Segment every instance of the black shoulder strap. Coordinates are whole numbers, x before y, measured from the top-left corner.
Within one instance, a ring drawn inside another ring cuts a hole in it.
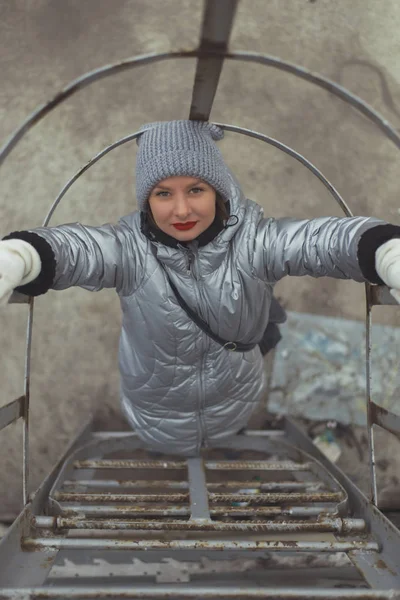
[[[245,352],[253,349],[258,344],[245,344],[238,342],[228,341],[221,338],[213,332],[207,323],[192,309],[188,306],[180,294],[178,290],[170,278],[165,268],[163,268],[172,290],[173,291],[180,306],[198,327],[216,342],[228,350],[239,352]]]

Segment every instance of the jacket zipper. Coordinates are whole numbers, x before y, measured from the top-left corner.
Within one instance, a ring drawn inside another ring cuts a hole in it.
[[[201,357],[199,368],[199,387],[198,412],[198,418],[200,434],[197,450],[199,452],[202,446],[207,446],[207,441],[205,431],[206,430],[204,420],[204,389],[202,377],[203,375],[204,360],[205,352]],[[188,270],[193,278],[197,281],[197,275],[195,267],[195,255],[191,250],[187,250],[188,264]],[[194,287],[196,298],[196,303],[199,305],[197,294],[196,286]],[[205,333],[200,330],[201,339],[204,340]]]

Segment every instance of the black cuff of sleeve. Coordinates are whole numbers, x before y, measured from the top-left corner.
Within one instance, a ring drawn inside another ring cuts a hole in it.
[[[50,288],[55,278],[56,266],[56,262],[54,253],[49,243],[42,237],[32,232],[26,231],[17,231],[9,234],[2,240],[16,239],[20,239],[27,242],[33,246],[39,254],[41,261],[41,270],[37,278],[31,282],[22,286],[17,287],[16,291],[29,296],[37,296],[46,293]]]
[[[374,284],[384,285],[384,283],[376,271],[375,266],[375,254],[377,249],[384,243],[393,238],[400,238],[400,226],[387,224],[383,225],[378,225],[369,229],[363,233],[359,241],[357,255],[358,260],[361,271],[366,280]]]

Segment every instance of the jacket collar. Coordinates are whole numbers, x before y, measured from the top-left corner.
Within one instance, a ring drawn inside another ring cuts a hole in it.
[[[177,248],[181,246],[187,247],[187,242],[180,242],[173,237],[154,226],[149,220],[147,212],[140,212],[141,224],[140,223],[141,231],[151,242],[159,242],[171,248]],[[204,246],[211,242],[226,226],[220,218],[216,216],[212,224],[196,238],[198,247]]]

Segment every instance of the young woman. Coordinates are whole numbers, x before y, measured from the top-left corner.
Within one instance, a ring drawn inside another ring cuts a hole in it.
[[[265,351],[275,343],[268,327],[274,284],[284,276],[327,276],[382,283],[400,290],[400,228],[372,218],[321,218],[306,220],[264,218],[261,206],[245,198],[237,182],[225,164],[215,143],[224,133],[212,124],[190,121],[175,121],[146,124],[139,140],[136,174],[138,210],[121,219],[118,224],[93,227],[74,224],[12,233],[0,243],[0,297],[6,303],[13,288],[32,296],[77,285],[92,291],[114,287],[119,295],[123,314],[119,353],[122,410],[130,424],[151,448],[168,453],[196,455],[203,446],[233,434],[244,427],[264,391],[265,381],[261,348]]]

